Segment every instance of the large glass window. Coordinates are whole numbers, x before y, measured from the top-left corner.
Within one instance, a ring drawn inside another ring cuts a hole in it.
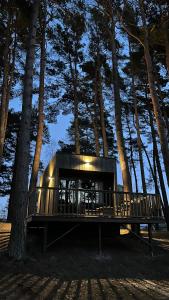
[[[60,199],[68,203],[80,203],[84,202],[93,203],[93,202],[97,203],[101,201],[100,193],[95,191],[102,190],[104,184],[100,181],[95,181],[91,179],[70,179],[62,178],[61,180],[60,178],[59,191]]]

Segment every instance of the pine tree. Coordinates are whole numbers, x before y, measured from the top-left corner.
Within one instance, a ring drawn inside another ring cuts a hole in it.
[[[37,134],[35,151],[33,163],[31,176],[29,190],[31,193],[36,187],[38,177],[38,173],[40,161],[40,157],[43,140],[44,122],[44,88],[45,74],[46,54],[46,41],[45,37],[46,33],[46,8],[47,10],[46,4],[46,0],[44,0],[42,5],[41,6],[41,10],[40,29],[41,33],[40,34],[40,46],[41,50],[40,57],[40,65],[39,86],[39,91],[38,112],[38,127]]]
[[[62,92],[62,101],[68,99],[69,104],[71,101],[71,106],[72,112],[74,116],[74,127],[75,153],[80,154],[79,116],[79,112],[80,100],[79,96],[80,90],[80,74],[79,70],[80,64],[83,59],[82,48],[82,39],[85,29],[84,11],[83,6],[83,2],[80,1],[76,2],[70,4],[72,5],[61,5],[57,10],[57,17],[59,22],[56,26],[51,33],[51,37],[53,41],[53,48],[56,52],[59,57],[58,61],[55,62],[56,66],[61,70],[59,71],[60,75],[58,78],[59,81],[61,74],[62,76],[61,81],[63,82],[64,94],[64,96]]]
[[[124,25],[123,19],[121,18],[124,29],[126,30],[128,34],[137,40],[143,46],[145,59],[147,70],[147,74],[152,103],[153,103],[153,109],[158,129],[158,134],[160,139],[161,149],[163,156],[163,157],[165,168],[168,184],[169,186],[169,151],[167,143],[165,142],[167,138],[165,127],[164,119],[163,118],[159,101],[155,86],[155,82],[153,66],[152,59],[150,52],[149,33],[147,25],[146,17],[145,12],[145,8],[144,4],[142,0],[139,0],[139,11],[142,22],[143,36],[142,40],[135,32],[134,32],[128,27]],[[133,23],[135,24],[135,20]],[[130,10],[131,12],[131,7]]]
[[[9,249],[9,255],[18,259],[22,259],[25,252],[26,226],[26,221],[25,221],[27,209],[28,193],[28,177],[29,167],[30,145],[30,134],[31,116],[32,94],[33,68],[34,61],[35,43],[37,24],[40,3],[39,0],[35,0],[31,6],[32,16],[30,22],[29,36],[27,48],[27,52],[25,68],[25,73],[23,93],[22,117],[21,122],[18,143],[18,157],[16,169],[16,178],[15,185],[14,189],[13,206],[15,210],[15,215],[13,216],[12,225],[11,235]]]

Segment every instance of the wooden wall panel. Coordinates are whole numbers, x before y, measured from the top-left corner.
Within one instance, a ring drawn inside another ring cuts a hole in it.
[[[73,170],[97,172],[110,173],[114,173],[116,177],[116,163],[114,159],[109,158],[97,157],[82,155],[60,154],[55,154],[55,155],[51,160],[48,165],[40,179],[40,186],[47,187],[54,187],[58,186],[59,178],[59,169],[66,169]],[[52,177],[51,181],[48,177]]]

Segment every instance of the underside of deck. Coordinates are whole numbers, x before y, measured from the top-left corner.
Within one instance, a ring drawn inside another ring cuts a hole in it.
[[[145,242],[149,247],[151,254],[152,252],[152,224],[164,223],[164,218],[144,217],[123,217],[101,216],[86,216],[78,215],[74,216],[52,215],[33,215],[28,217],[27,222],[28,234],[32,233],[32,231],[38,236],[44,254],[50,246],[56,245],[58,241],[68,236],[71,241],[75,239],[80,241],[81,239],[87,242],[90,238],[94,241],[98,239],[98,243],[99,255],[102,255],[103,248],[102,243],[103,238],[109,238],[111,239],[120,235],[120,227],[128,229],[130,233],[133,233],[142,240],[139,236],[140,232],[140,224],[147,224],[149,237],[149,242]]]
[[[148,217],[115,217],[107,216],[109,217],[103,216],[85,216],[79,215],[81,216],[73,215],[75,216],[52,215],[54,216],[46,215],[33,215],[28,217],[27,221],[29,227],[29,223],[37,223],[35,224],[42,223],[49,223],[56,222],[54,223],[60,222],[65,223],[63,222],[68,222],[72,223],[76,222],[77,223],[104,223],[133,224],[154,224],[165,223],[165,222],[164,218]]]

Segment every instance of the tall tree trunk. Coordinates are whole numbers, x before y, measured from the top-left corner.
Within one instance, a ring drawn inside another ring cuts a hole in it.
[[[143,158],[142,151],[142,147],[140,131],[139,120],[137,105],[136,98],[134,101],[135,120],[135,123],[137,135],[137,144],[138,148],[139,160],[141,175],[142,185],[143,192],[145,195],[147,191],[146,184],[144,168]]]
[[[99,158],[100,154],[100,149],[99,136],[97,122],[97,117],[95,105],[94,106],[94,114],[93,125],[95,140],[96,152],[96,156],[98,156]]]
[[[15,190],[16,180],[16,168],[18,164],[19,158],[18,152],[19,144],[19,132],[18,132],[16,140],[16,142],[15,157],[12,172],[12,178],[10,194],[9,198],[8,207],[8,213],[7,218],[8,222],[12,222],[14,217],[15,210],[14,203]]]
[[[77,78],[76,61],[75,63],[75,67],[73,68],[71,57],[69,57],[70,71],[71,71],[72,81],[73,92],[74,100],[74,120],[75,138],[75,152],[76,154],[80,154],[80,141],[79,124],[79,105],[77,91]]]
[[[10,73],[8,84],[7,90],[6,101],[6,112],[4,127],[4,133],[6,133],[7,124],[8,120],[9,103],[9,102],[11,94],[11,89],[14,77],[15,65],[16,50],[17,42],[16,31],[15,33],[14,42],[12,54],[12,60],[11,64]]]
[[[157,177],[155,175],[151,162],[147,151],[146,148],[143,143],[141,139],[142,145],[142,149],[143,149],[148,162],[149,167],[154,181],[155,189],[159,195],[159,192],[160,194],[158,186]]]
[[[100,155],[100,149],[99,138],[97,126],[94,120],[93,120],[92,124],[93,123],[94,138],[95,136],[95,142],[96,156],[99,157]]]
[[[89,107],[87,102],[85,102],[86,107],[88,112],[89,112],[93,128],[93,130],[95,142],[96,156],[99,157],[100,155],[100,150],[99,137],[97,125],[95,118],[96,116],[94,113],[94,117]]]
[[[93,107],[94,113],[94,120],[95,126],[97,130],[96,136],[97,140],[96,142],[97,144],[97,152],[99,155],[97,156],[100,156],[100,148],[99,137],[99,133],[100,123],[98,127],[98,111],[97,106],[98,108],[97,95],[97,69],[96,67],[95,74],[95,79],[93,84],[95,85],[93,86],[94,92],[94,96],[93,100],[94,108]]]
[[[154,175],[156,179],[157,184],[158,182],[158,180],[157,177],[158,179],[157,174],[156,159],[156,155],[155,150],[153,145],[153,169]],[[158,194],[159,190],[159,188],[158,190],[156,185],[155,188],[155,193]]]
[[[37,27],[37,23],[39,10],[40,0],[34,0],[32,7],[32,15],[30,21],[29,37],[28,41],[27,50],[25,70],[25,74],[23,92],[22,116],[20,130],[19,134],[18,149],[18,154],[19,160],[17,160],[16,173],[16,177],[13,200],[13,206],[15,213],[13,216],[11,234],[10,242],[9,247],[9,255],[19,260],[23,258],[25,252],[26,232],[26,218],[28,198],[28,179],[29,171],[30,149],[30,134],[31,122],[32,100],[33,70],[35,51],[35,43]]]
[[[131,192],[132,190],[131,178],[129,170],[128,162],[128,158],[127,158],[125,146],[122,125],[122,121],[121,117],[122,113],[121,104],[120,93],[119,80],[119,76],[117,62],[117,54],[115,35],[115,26],[113,18],[113,11],[111,15],[112,24],[111,33],[110,31],[112,57],[113,73],[114,96],[115,108],[115,122],[116,128],[117,144],[119,156],[120,164],[122,172],[123,184],[125,193],[126,192]]]
[[[79,116],[78,103],[78,99],[76,95],[76,94],[75,92],[74,105],[74,114],[75,130],[75,152],[76,154],[80,154],[80,140],[79,125]]]
[[[6,37],[6,41],[5,45],[3,61],[4,61],[3,79],[2,88],[2,93],[0,107],[0,167],[1,169],[2,162],[3,152],[5,137],[6,130],[5,126],[6,122],[6,110],[8,105],[7,105],[8,85],[9,76],[10,62],[10,48],[9,48],[11,40],[11,18],[12,17],[8,16],[7,30]]]
[[[103,98],[102,89],[102,83],[100,71],[100,64],[98,61],[97,83],[97,93],[99,106],[100,112],[100,119],[101,129],[103,141],[103,151],[104,157],[108,157],[108,147],[107,138],[105,122],[105,111]],[[99,62],[99,57],[98,59]],[[97,55],[99,56],[99,54]]]
[[[163,178],[163,174],[160,161],[158,149],[157,144],[155,131],[153,121],[153,117],[151,112],[149,108],[148,108],[150,124],[152,137],[153,143],[153,148],[156,162],[157,168],[160,184],[161,190],[164,206],[164,215],[166,220],[168,231],[169,229],[169,207],[168,202],[167,195],[165,187],[164,179]]]
[[[147,191],[146,184],[144,168],[143,158],[142,151],[142,147],[141,138],[140,129],[139,118],[137,104],[137,98],[136,94],[135,83],[133,71],[133,61],[132,61],[131,62],[132,70],[131,70],[132,88],[132,92],[134,108],[135,122],[136,131],[137,135],[137,144],[139,157],[139,161],[141,174],[142,186],[143,192],[145,195]],[[131,49],[130,38],[129,41],[129,47],[130,59],[132,60],[131,56]]]
[[[129,119],[126,111],[126,118],[127,126],[129,134],[130,151],[130,155],[131,163],[133,170],[135,180],[136,192],[137,194],[138,192],[138,183],[137,178],[136,169],[134,161],[133,152],[132,139],[132,135],[130,125]]]
[[[32,192],[35,188],[37,183],[39,166],[40,162],[40,158],[42,146],[43,139],[44,119],[44,86],[45,74],[46,54],[45,44],[46,26],[46,0],[44,0],[44,8],[43,6],[41,10],[42,12],[42,18],[40,23],[41,25],[41,47],[40,70],[39,91],[38,115],[38,124],[37,135],[35,151],[33,163],[31,176],[30,183],[29,192]]]
[[[168,119],[166,107],[164,101],[163,102],[163,97],[162,92],[160,86],[160,81],[158,76],[157,71],[155,67],[155,66],[154,64],[155,73],[155,77],[156,83],[158,90],[159,97],[161,101],[160,102],[163,116],[164,116],[165,123],[167,136],[168,138],[168,142],[169,140],[169,121]]]
[[[168,72],[168,76],[169,74],[169,38],[167,33],[169,32],[166,32],[165,42],[165,46],[166,58],[166,64]]]
[[[168,73],[168,77],[169,75],[169,36],[168,31],[169,23],[168,18],[169,16],[167,16],[167,18],[168,19],[164,18],[162,26],[164,35],[165,51],[166,65]]]
[[[104,157],[108,157],[108,151],[107,136],[106,131],[105,118],[104,113],[105,115],[105,110],[104,106],[103,99],[102,91],[101,82],[99,82],[99,88],[98,86],[99,93],[98,97],[99,102],[100,114],[100,122],[102,134],[103,142],[103,153]]]
[[[165,126],[160,106],[158,98],[156,91],[155,84],[152,61],[149,48],[148,33],[148,31],[146,23],[146,19],[145,15],[144,8],[143,0],[139,0],[140,4],[140,6],[141,16],[145,33],[144,36],[144,50],[145,58],[147,69],[148,80],[150,93],[153,106],[154,113],[158,131],[159,138],[160,138],[161,149],[163,157],[166,174],[168,184],[169,186],[169,150],[167,142],[166,144],[167,137],[165,129]]]

